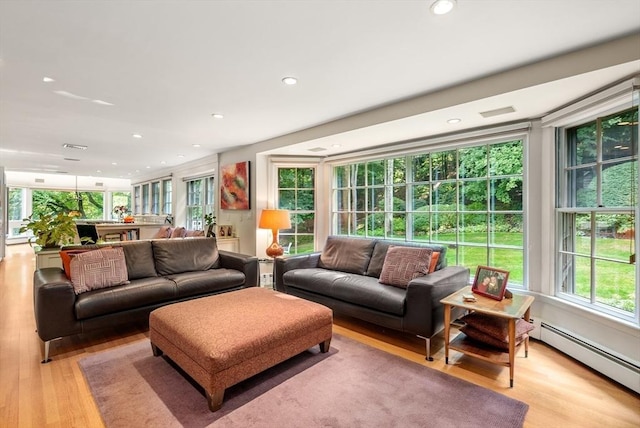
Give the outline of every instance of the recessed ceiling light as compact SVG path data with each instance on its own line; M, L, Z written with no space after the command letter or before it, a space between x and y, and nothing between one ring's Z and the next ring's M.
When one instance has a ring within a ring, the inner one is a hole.
M116 163L118 162L112 162L111 164L115 166L119 165Z
M337 144L332 144L332 147L335 148L340 148L341 146L341 144L339 144L335 143Z
M64 146L62 147L72 149L86 150L88 147L84 145L82 145L72 144L66 143L62 145Z
M132 137L137 139L141 139L144 137L141 134L135 133L131 135L133 136Z
M224 115L219 113L213 113L212 116L214 119L220 119L224 118Z
M183 158L186 157L182 154L178 154L177 157L179 158Z
M165 162L164 160L160 162L161 165L165 165L166 164L166 160Z
M454 118L447 120L447 123L452 124L457 124L461 122L462 120L458 118Z
M46 83L56 82L55 81L55 79L48 77L44 76L46 77L43 77L42 81Z
M150 169L151 167L150 166L146 166L146 169Z
M452 11L456 5L456 0L437 0L432 3L430 8L432 13L436 15L443 15L448 13Z
M201 145L199 144L193 144L192 146L196 148L201 147Z
M293 85L297 84L298 81L297 78L289 76L290 77L284 77L282 80L283 83L287 85Z
M98 170L95 171L98 173L102 173L102 171L98 169Z
M97 99L95 99L91 102L101 105L108 106L112 106L115 105L109 102Z

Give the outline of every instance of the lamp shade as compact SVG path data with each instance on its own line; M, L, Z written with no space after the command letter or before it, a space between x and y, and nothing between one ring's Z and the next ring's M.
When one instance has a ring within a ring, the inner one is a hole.
M284 252L283 248L278 244L278 230L291 228L291 222L288 210L266 209L262 211L259 223L259 228L267 229L271 229L273 242L266 250L266 254L270 257L274 257L282 256Z
M259 223L259 228L266 229L270 229L274 230L285 229L291 228L291 224L289 212L288 210L270 209L266 209L262 211Z

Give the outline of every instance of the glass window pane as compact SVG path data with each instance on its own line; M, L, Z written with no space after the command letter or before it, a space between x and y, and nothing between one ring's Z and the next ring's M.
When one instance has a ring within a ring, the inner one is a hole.
M590 300L591 276L591 267L590 258L576 255L572 258L575 264L574 272L575 277L573 291L575 295L585 298Z
M315 187L314 178L315 168L297 168L297 188L308 188L312 189Z
M510 178L490 179L490 210L495 211L521 211L523 208L523 196L522 177L514 177Z
M336 211L346 211L350 209L349 197L352 192L348 189L344 189L340 190L336 190Z
M458 240L462 243L466 243L487 244L487 231L488 227L487 222L487 214L476 214L460 213L460 225L458 229Z
M23 202L23 194L24 192L22 188L10 188L8 193L9 199L8 220L13 221L20 221L27 216L23 214L22 210Z
M596 216L595 247L595 256L600 257L614 259L628 264L631 254L635 253L634 230L634 226L635 216L631 214L599 214Z
M334 175L336 182L336 187L341 188L350 186L350 166L345 166L334 167Z
M296 188L296 168L278 168L278 188Z
M278 206L280 209L295 210L296 203L295 198L295 194L296 194L295 190L279 190L278 195Z
M459 209L467 211L487 211L487 179L482 180L464 181L459 181L460 189L460 196Z
M447 151L445 152L439 152L431 155L432 173L431 180L437 182L441 180L452 179L458 178L457 177L456 151Z
M434 241L445 242L455 242L456 240L457 217L455 213L433 213L431 218L433 227L432 234L432 238Z
M567 170L567 205L570 207L597 207L597 168L593 166L591 167L580 168L573 170Z
M448 182L444 183L440 182L433 185L432 194L433 200L432 210L439 211L450 211L456 209L456 182Z
M385 236L385 224L384 226L385 214L383 213L377 213L373 214L368 214L366 220L367 218L367 228L368 236L383 237Z
M487 177L487 151L486 146L480 146L474 147L459 150L459 177L462 178Z
M368 194L368 202L367 211L385 211L385 191L384 187L377 187L375 188L370 188L366 190Z
M638 176L638 163L635 159L604 164L602 167L602 205L606 207L634 207L637 202Z
M423 154L425 155L417 155L411 157L412 162L413 178L413 182L425 182L429 181L429 155Z
M364 236L367 232L367 215L363 213L355 213L355 219L354 223L351 228L351 234L354 234L358 236Z
M523 251L518 249L512 249L490 248L489 255L489 265L499 267L509 272L507 288L509 284L516 285L522 285L524 282L524 275L523 268L524 264L523 255Z
M457 253L458 261L452 263L461 265L470 269L471 275L474 275L478 265L487 265L487 247L476 246L457 245ZM446 258L449 262L449 257Z
M567 137L568 141L567 146L568 166L574 166L595 163L597 159L597 139L596 137L597 125L595 121L590 123L573 128L567 130Z
M490 244L494 245L498 245L524 247L524 241L523 214L491 214L490 216Z
M412 216L413 221L411 222L411 226L413 237L418 240L424 239L428 239L430 236L430 226L429 221L430 217L429 214L425 214L413 213Z
M366 189L357 189L355 192L356 200L354 205L356 205L351 209L355 208L356 211L365 211L366 203Z
M489 172L490 176L495 176L512 175L516 174L521 175L523 172L523 145L521 140L491 145L489 151Z
M394 238L406 238L406 214L402 213L393 213L391 217L392 221L391 220L391 225L389 237Z
M601 122L602 132L602 160L618 159L624 157L629 157L638 153L638 109L634 108L625 112L619 113L603 118Z
M392 172L393 176L393 184L400 184L406 182L406 169L405 158L403 157L401 158L396 158L392 160L393 166Z
M297 199L296 210L314 210L314 190L298 190L297 195Z
M633 313L635 308L635 292L636 288L635 279L635 266L632 264L615 262L603 260L595 260L596 301L603 304L628 312Z
M365 178L366 177L365 172L365 164L361 163L362 164L358 164L352 165L352 175L353 177L351 181L357 186L364 186L366 185Z
M416 210L423 209L428 211L429 201L429 194L430 186L425 184L420 185L416 185L410 186L411 191L412 195L412 205L411 209Z
M393 205L392 210L397 212L398 211L406 211L406 186L393 186Z
M368 179L367 185L371 186L378 185L383 185L385 182L385 161L381 160L381 161L367 163L367 167Z
M335 233L339 235L350 235L350 226L349 228L350 222L351 214L346 212L344 213L334 213L334 222L336 226L336 230Z
M314 217L315 217L313 213L307 213L305 214L296 214L294 220L296 224L297 230L296 228L296 233L314 233Z

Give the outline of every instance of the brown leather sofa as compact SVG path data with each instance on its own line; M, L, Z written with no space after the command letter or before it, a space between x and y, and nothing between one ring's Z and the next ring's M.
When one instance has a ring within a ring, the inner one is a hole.
M430 350L430 339L444 328L444 310L441 299L466 286L469 281L469 269L461 266L446 266L446 246L433 244L420 244L397 241L339 236L329 236L322 252L275 259L274 282L277 290L311 300L325 305L340 313L370 322L385 327L416 335L426 340L426 360L432 360ZM406 289L383 284L379 280L387 251L390 246L426 247L440 253L434 272L411 280ZM452 316L460 316L459 312L452 312Z
M43 362L49 362L49 350L51 341L58 338L79 334L106 327L148 320L149 313L156 308L172 303L258 285L259 265L257 257L217 250L215 238L184 238L118 242L106 244L111 247L122 246L125 258L129 284L89 291L76 295L72 283L62 268L45 268L34 271L34 310L38 336L43 342ZM100 248L100 245L86 246L71 246L64 249L77 249ZM214 266L203 271L202 266Z

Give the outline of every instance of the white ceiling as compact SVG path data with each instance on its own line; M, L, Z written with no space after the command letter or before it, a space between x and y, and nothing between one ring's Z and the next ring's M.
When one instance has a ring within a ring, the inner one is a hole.
M429 12L431 0L387 1L6 1L0 1L0 165L11 171L64 172L74 175L133 178L244 145L256 143L457 85L639 31L640 0L458 0L458 7L449 15L436 17ZM624 64L428 112L356 128L273 151L280 154L328 155L369 146L538 116L606 84L640 71L639 61ZM484 121L478 112L512 105L517 112ZM280 82L285 75L299 78L298 86L285 86ZM85 151L64 149L65 143L89 146ZM445 122L454 116L464 120L456 126ZM73 99L53 91L64 91L84 98ZM325 152L311 153L308 148L329 147ZM212 119L211 113L224 113L224 119ZM91 100L106 101L114 105L101 105ZM44 75L56 80L44 84ZM142 139L131 138L135 132L143 135Z

